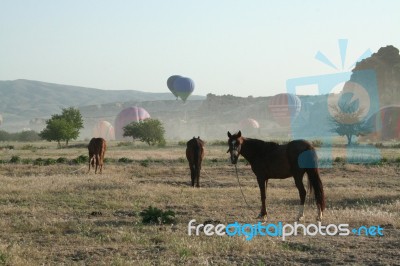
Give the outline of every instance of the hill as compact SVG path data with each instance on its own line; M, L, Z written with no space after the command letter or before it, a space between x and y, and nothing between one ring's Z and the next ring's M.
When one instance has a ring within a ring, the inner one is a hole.
M56 113L60 113L61 109L72 106L77 107L95 105L100 105L109 103L133 101L134 102L168 100L174 100L175 98L170 92L160 93L150 93L132 90L103 90L76 86L64 85L28 80L21 79L12 81L0 81L0 113L3 117L3 129L8 130L21 130L20 125L25 124L33 119L45 119ZM193 95L189 99L204 99L205 97Z

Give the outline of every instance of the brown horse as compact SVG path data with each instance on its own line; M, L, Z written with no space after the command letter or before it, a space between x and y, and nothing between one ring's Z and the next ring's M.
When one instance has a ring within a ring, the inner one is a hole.
M107 141L102 138L92 138L88 146L89 156L89 168L88 173L90 170L90 166L91 164L93 169L94 167L95 162L96 164L95 173L97 173L97 169L99 166L100 171L100 175L102 172L104 160L104 157L106 149L106 142Z
M297 220L304 219L304 206L306 195L306 191L303 184L303 175L307 172L310 194L313 189L315 197L318 211L317 220L322 220L322 213L325 208L325 199L323 187L319 174L318 167L318 159L315 150L311 144L304 140L295 140L283 145L272 142L266 142L256 139L244 138L240 131L232 135L228 130L228 142L231 159L232 164L236 164L240 154L250 163L252 170L256 176L261 196L261 209L259 218L266 218L267 214L266 207L266 192L267 184L269 179L284 179L293 176L299 192L300 200L300 206Z
M196 182L196 187L200 187L199 183L201 166L202 161L204 157L204 144L203 140L201 140L199 136L198 138L193 137L192 139L187 142L186 156L189 163L189 165L191 173L191 183L194 188Z

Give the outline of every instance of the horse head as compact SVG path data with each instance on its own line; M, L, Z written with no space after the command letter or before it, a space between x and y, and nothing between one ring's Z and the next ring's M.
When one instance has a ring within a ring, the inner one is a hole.
M231 157L231 162L232 164L236 164L241 150L241 146L243 142L243 139L241 135L241 131L232 135L228 130L228 134L227 132L229 138L228 141L229 148L227 152L228 153L230 153Z

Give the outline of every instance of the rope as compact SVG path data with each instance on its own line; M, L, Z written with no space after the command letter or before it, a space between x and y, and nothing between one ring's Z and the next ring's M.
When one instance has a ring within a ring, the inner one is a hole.
M86 165L78 169L71 172L68 173L71 174L80 170L87 167Z
M236 163L235 166L235 170L237 179L241 193L244 200L248 208L257 216L257 214L253 211L251 206L249 205L243 192L242 187L240 183L238 172Z

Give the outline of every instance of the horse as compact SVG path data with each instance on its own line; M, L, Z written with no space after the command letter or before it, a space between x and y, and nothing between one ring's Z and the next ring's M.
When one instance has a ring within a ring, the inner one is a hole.
M204 157L204 141L200 139L200 137L197 138L193 137L192 139L187 142L186 155L187 159L189 163L189 167L191 172L191 183L192 187L194 187L196 182L196 187L200 187L199 181L200 177L201 164Z
M239 155L242 155L249 163L253 172L256 176L261 196L261 209L258 218L267 218L266 203L266 192L269 179L285 179L293 176L297 188L299 192L300 200L299 212L297 216L297 221L304 219L304 206L306 195L306 191L303 184L303 177L306 172L309 180L308 184L310 193L314 190L317 207L317 220L321 221L323 212L325 208L325 199L323 187L319 173L318 166L318 158L314 148L310 143L304 140L293 140L286 144L282 145L272 142L266 142L261 140L242 137L241 130L232 135L228 130L228 142L229 148L227 153L230 153L231 163L236 165Z
M95 175L97 172L98 166L100 170L100 175L102 172L104 160L104 157L106 149L106 140L102 138L92 138L89 143L88 147L89 155L89 167L88 174L90 171L91 164L93 169L96 162Z

